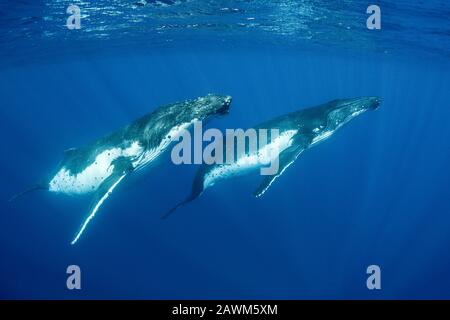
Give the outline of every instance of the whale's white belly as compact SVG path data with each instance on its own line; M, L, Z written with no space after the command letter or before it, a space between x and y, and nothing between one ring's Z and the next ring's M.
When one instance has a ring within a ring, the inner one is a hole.
M277 159L277 158L281 152L292 145L292 138L297 132L297 130L289 130L282 133L275 139L261 148L256 152L242 156L234 162L230 164L217 165L205 176L204 183L204 188L211 186L218 180L233 176L244 174L248 171L254 170L262 167L263 166L270 166L270 163Z
M130 159L137 158L144 150L136 140L129 147L124 149L120 148L113 148L105 150L96 156L95 160L90 164L85 167L82 171L76 174L72 174L66 167L62 167L49 183L49 191L70 194L82 194L95 191L105 179L111 175L114 169L113 161L122 156L130 157Z
M62 167L49 183L49 191L54 192L70 194L83 194L92 192L96 190L104 180L108 178L113 173L114 167L113 162L118 158L124 156L130 158L134 170L141 169L159 157L169 146L174 139L178 139L179 135L190 126L194 122L198 119L194 119L190 122L184 123L178 126L173 127L155 148L146 150L142 147L138 141L134 141L129 147L124 149L120 148L113 148L105 150L96 156L95 160L84 168L84 170L76 174L72 174L68 168Z

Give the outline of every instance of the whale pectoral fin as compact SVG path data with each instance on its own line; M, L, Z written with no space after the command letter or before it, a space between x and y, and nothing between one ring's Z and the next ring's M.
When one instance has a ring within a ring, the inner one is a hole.
M311 142L311 138L307 136L294 137L293 144L288 148L282 151L279 156L279 168L276 174L270 175L265 176L262 182L256 190L255 189L254 196L257 197L261 197L269 188L276 179L283 174L283 173L298 157L301 153L307 149Z
M77 242L85 230L90 221L94 218L95 214L104 202L111 194L120 182L125 178L127 174L131 172L131 164L129 160L125 158L119 158L113 162L114 167L114 171L108 178L104 180L98 188L95 194L87 217L84 221L79 230L74 238L71 243L73 245Z

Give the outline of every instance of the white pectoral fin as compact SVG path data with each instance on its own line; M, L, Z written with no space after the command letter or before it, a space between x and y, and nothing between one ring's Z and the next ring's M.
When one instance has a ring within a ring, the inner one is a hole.
M123 174L123 175L116 177L113 179L110 177L104 181L97 191L92 205L90 211L89 215L87 217L84 221L79 230L74 238L71 243L73 246L77 242L85 230L90 221L92 220L100 207L113 191L116 187L127 174Z
M276 174L270 175L265 176L262 182L256 190L255 189L254 195L256 198L260 197L269 189L272 184L278 177L282 175L285 170L294 162L303 151L307 149L311 141L311 139L307 136L301 136L293 138L293 144L288 148L281 152L279 156L279 169Z
M114 163L115 167L113 173L100 185L95 194L92 203L89 213L87 217L84 221L76 235L70 244L75 245L85 230L90 221L92 220L99 209L105 201L111 194L113 191L126 176L130 172L128 160L119 160L118 158L119 162Z

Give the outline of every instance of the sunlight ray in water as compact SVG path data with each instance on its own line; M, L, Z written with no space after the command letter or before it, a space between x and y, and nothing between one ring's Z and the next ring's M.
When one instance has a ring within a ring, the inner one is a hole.
M450 127L445 121L450 118L450 0L378 0L381 19L370 25L367 1L356 0L0 0L0 134L2 138L0 204L0 299L211 299L415 299L450 299L450 204L448 200ZM80 286L72 284L70 270L79 271Z

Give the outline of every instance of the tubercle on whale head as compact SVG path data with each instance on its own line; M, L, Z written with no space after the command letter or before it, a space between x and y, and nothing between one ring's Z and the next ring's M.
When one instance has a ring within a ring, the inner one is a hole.
M347 99L335 100L334 103L335 103L334 110L342 110L346 108L353 111L370 110L374 110L378 108L381 102L381 98L374 96L366 96L360 97Z
M223 95L209 94L204 97L198 98L198 109L197 111L206 117L217 115L225 115L229 113L229 109L232 101L232 97L228 95Z
M218 109L218 113L222 115L228 114L229 113L229 109L232 101L232 97L230 96L225 96L225 98L223 100L222 107Z
M347 99L349 100L349 104L353 106L353 108L357 109L358 110L377 110L381 103L381 98L374 96L368 96L366 97L362 97L351 99Z
M351 120L356 117L365 112L371 110L376 110L379 106L382 100L378 97L372 96L362 97L347 99L336 100L330 103L333 105L329 108L327 118L328 126L327 130L335 130Z
M381 98L374 96L372 97L366 97L368 107L367 105L367 108L370 110L374 110L378 109L382 101Z

